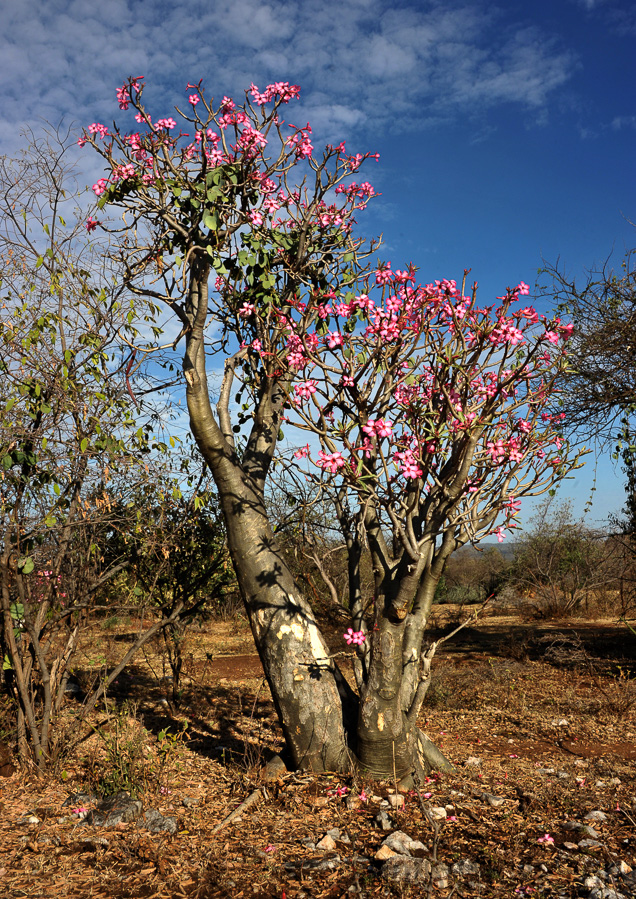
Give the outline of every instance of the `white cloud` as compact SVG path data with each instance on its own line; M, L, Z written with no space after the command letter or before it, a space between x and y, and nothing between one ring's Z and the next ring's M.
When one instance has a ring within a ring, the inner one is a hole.
M626 116L619 116L614 118L611 123L612 129L617 131L627 129L636 129L636 115L628 115Z
M411 127L463 115L478 116L502 102L537 111L546 108L555 92L569 79L574 67L573 56L537 30L511 26L503 13L475 2L454 4L434 2L397 6L389 0L196 0L174 5L163 0L109 0L105 3L83 0L0 0L4 28L0 40L3 63L0 79L0 149L10 152L19 144L19 126L43 118L57 123L61 116L82 121L111 120L117 112L113 91L129 75L144 74L149 85L147 96L159 114L168 114L173 103L183 101L186 82L202 78L216 96L273 80L290 80L303 85L303 116L312 109L328 132L340 125L343 138L373 122L373 128Z

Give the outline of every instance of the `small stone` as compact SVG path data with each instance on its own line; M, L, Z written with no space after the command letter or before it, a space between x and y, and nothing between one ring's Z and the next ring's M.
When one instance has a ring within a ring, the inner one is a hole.
M34 825L40 823L40 819L36 816L34 815L29 815L23 819L21 823L29 824L30 825Z
M432 879L435 886L439 889L446 889L449 884L449 870L447 864L439 863L432 868Z
M589 820L599 822L603 822L607 821L607 815L603 811L599 810L593 810L585 815L585 820Z
M567 841L563 843L563 847L571 851L575 851L578 850L578 844Z
M389 803L392 808L401 808L404 804L405 801L403 796L400 794L389 794L387 798Z
M264 779L267 781L277 780L283 774L287 773L287 767L281 756L275 753L274 752L267 762L263 770Z
M452 874L463 877L470 876L478 876L480 872L479 865L469 859L465 859L452 865L451 870Z
M382 810L375 816L374 821L375 825L384 831L388 831L392 829L393 825L390 817L386 811Z
M433 807L429 809L430 814L433 820L445 820L447 816L446 809L440 806L438 807Z
M142 821L139 822L138 826L142 826L154 833L166 832L172 834L176 833L177 829L177 822L175 817L164 817L161 813L154 809L150 809L144 813Z
M466 759L465 764L467 766L479 767L481 764L481 759L477 757L471 756Z
M560 779L568 779L570 776L568 772L562 770L557 772L557 777Z
M595 787L600 788L604 788L606 785L604 781L600 780L599 780L595 782Z
M379 848L374 857L377 860L381 861L385 861L398 855L395 851L388 846L383 844Z
M550 776L555 774L555 769L551 768L538 768L538 773L542 775Z
M386 846L391 849L395 853L401 854L406 856L410 856L410 847L413 842L412 838L402 831L398 830L389 835L383 842L382 846Z
M425 859L398 856L389 859L383 864L381 874L384 879L390 882L395 883L413 884L418 883L427 883L431 869L430 863Z
M285 870L292 872L302 868L303 873L311 872L316 873L335 870L341 862L340 856L335 855L323 858L304 859L293 861L285 862L284 866Z
M402 778L399 782L399 788L402 790L410 790L415 788L415 782L412 775L410 774Z
M482 794L482 799L488 803L491 807L496 808L501 807L504 803L506 799L487 793Z
M185 808L191 808L195 807L199 805L201 800L195 797L183 797L182 803Z
M340 829L336 827L337 828L331 828L331 829L327 831L327 835L329 835L332 839L336 840L340 840L341 838L341 833Z
M592 839L585 839L580 841L578 845L578 849L593 849L602 847L602 843L596 840Z
M104 837L95 836L82 841L82 847L88 851L96 851L99 849L107 849L109 846L109 840Z
M336 848L336 844L334 839L328 834L327 834L316 844L316 848L323 851L331 851Z
M590 875L585 878L584 882L584 886L587 890L591 890L597 888L603 888L604 885L602 880L598 876L594 875Z
M523 873L527 875L533 875L534 873L534 869L532 865L528 864L524 864L523 869Z
M618 862L620 863L614 865L610 868L608 873L612 876L626 876L632 872L632 868L628 864L623 861Z
M415 840L410 843L409 848L411 855L415 857L422 858L429 853L429 849L425 844L417 840Z
M609 780L609 785L612 786L620 786L622 782L619 777L614 777Z
M563 718L559 719L555 719L551 722L552 726L560 727L564 727L568 726L569 723L567 719Z

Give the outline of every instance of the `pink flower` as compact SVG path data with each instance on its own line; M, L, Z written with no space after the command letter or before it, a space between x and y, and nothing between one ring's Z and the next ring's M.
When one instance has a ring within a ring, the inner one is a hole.
M108 127L99 123L92 123L88 128L88 132L92 134L98 134L103 140L108 134Z
M328 333L328 345L329 349L333 349L337 347L342 346L343 342L342 335L338 332L333 333Z
M176 121L172 118L161 118L155 123L154 128L156 130L164 129L169 130L176 128Z
M505 532L502 527L499 527L496 531L498 542L501 543L505 540L506 535Z
M104 193L108 185L108 180L103 178L98 180L95 184L92 185L92 189L97 197Z
M299 383L295 386L294 390L297 400L304 399L310 399L312 395L316 392L317 386L317 382L313 379L309 379Z
M337 451L331 454L327 454L320 450L317 461L318 466L335 475L341 467L345 466L345 461L341 453Z
M254 314L255 310L255 305L246 302L243 303L238 312L239 316L243 318L248 318Z
M295 451L294 456L297 459L306 458L309 453L309 444Z
M89 233L96 229L99 223L96 219L90 217L86 219L85 227Z
M554 331L547 331L544 336L548 341L554 345L558 344L559 338L559 334Z
M200 97L196 94L192 94L188 96L189 103L190 102L193 106L193 107L197 105L200 101Z
M548 845L554 844L554 840L552 836L548 833L544 833L543 837L538 838L538 843L540 843Z
M368 802L369 798L366 793L364 789L358 794L358 798L363 802Z
M376 424L376 433L378 437L389 438L392 436L392 424L384 419L379 419Z
M362 645L366 639L365 634L361 631L355 631L350 627L343 635L344 640L346 641L348 645Z
M522 295L528 295L530 292L530 287L526 283L522 281L517 287L515 292L516 292Z
M263 217L261 213L255 210L248 215L249 222L255 226L261 226L263 223Z

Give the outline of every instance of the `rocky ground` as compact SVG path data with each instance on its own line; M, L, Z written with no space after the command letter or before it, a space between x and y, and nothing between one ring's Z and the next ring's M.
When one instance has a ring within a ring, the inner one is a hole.
M628 630L605 623L562 622L539 630L515 620L489 618L445 646L421 724L456 765L458 772L403 786L359 777L312 776L288 771L272 754L283 748L278 725L245 624L221 623L189 639L184 692L177 708L167 692L159 645L139 659L95 718L91 734L46 779L15 771L0 779L0 895L8 897L94 897L98 899L264 897L292 899L361 896L509 897L542 896L607 899L636 896L636 686L632 677L636 656L636 639ZM77 680L87 677L95 654L116 654L127 641L125 627L112 632L100 630L87 636Z

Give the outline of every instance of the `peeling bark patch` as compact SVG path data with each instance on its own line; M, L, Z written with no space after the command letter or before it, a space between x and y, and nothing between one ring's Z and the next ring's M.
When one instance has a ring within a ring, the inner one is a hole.
M383 712L378 714L377 723L377 727L380 732L383 731L384 727L384 716Z

